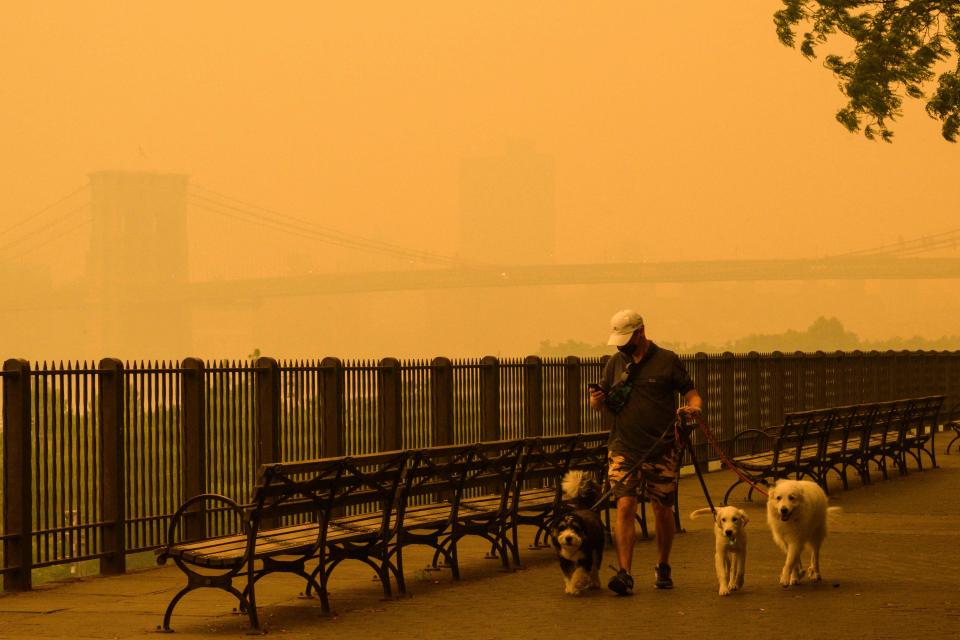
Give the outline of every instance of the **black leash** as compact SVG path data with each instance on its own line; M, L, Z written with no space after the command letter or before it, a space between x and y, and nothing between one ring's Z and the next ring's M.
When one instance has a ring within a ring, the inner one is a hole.
M603 504L616 488L621 485L638 469L645 463L647 459L663 440L668 433L675 428L675 424L670 424L663 432L655 442L639 460L627 470L621 478L610 485L601 495L595 504L589 509L593 511L598 511Z
M685 427L686 421L686 416L681 413L680 420L681 424L678 430L683 445L689 452L695 471L712 514L716 516L716 510L704 480L702 472L690 438L690 434ZM702 421L698 421L697 426L702 426Z
M677 428L676 422L665 429L655 442L639 460L627 470L621 478L610 485L607 490L603 492L595 504L589 509L597 512L617 487L621 485L644 464L651 454L656 449L671 430L675 430L681 441L682 446L688 449L697 476L712 513L716 512L715 508L705 483L700 466L685 426L686 422L685 416L681 415L679 419L681 427Z

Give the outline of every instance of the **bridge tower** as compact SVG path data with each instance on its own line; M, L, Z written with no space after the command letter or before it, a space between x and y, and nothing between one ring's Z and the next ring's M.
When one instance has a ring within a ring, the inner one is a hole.
M187 299L187 269L186 190L188 179L187 175L149 172L98 171L90 174L92 205L92 227L90 253L88 259L88 279L93 312L91 319L97 335L90 336L102 355L118 356L172 358L183 357L190 349L191 315Z

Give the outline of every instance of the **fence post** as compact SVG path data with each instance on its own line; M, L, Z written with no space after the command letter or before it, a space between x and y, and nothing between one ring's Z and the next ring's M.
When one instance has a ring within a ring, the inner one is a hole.
M849 399L853 394L852 390L859 388L860 380L849 377L850 367L845 352L836 349L830 358L830 360L833 364L832 368L833 374L831 381L833 392L832 400L828 400L830 405L843 405L856 404Z
M874 349L863 355L864 363L864 369L868 372L869 380L869 387L865 389L866 393L865 399L872 402L878 402L884 400L880 391L880 353Z
M747 376L747 423L746 428L759 430L761 427L761 408L760 404L761 400L760 361L760 354L755 351L750 351L747 356L746 370Z
M259 357L254 361L256 382L257 430L259 464L279 461L282 457L280 438L280 375L279 366L275 359L268 357Z
M785 413L784 402L784 357L782 352L778 351L774 351L770 356L771 370L771 394L773 401L771 408L770 417L771 425L777 425L783 423Z
M794 394L793 393L794 401L793 411L802 411L814 408L808 406L806 389L807 373L807 369L809 365L809 361L806 357L806 353L796 349L791 355L791 366Z
M582 383L582 375L580 358L576 356L567 356L564 360L564 433L569 434L580 433L582 429L582 411L585 388Z
M826 389L827 385L826 374L826 355L824 351L818 350L813 355L812 366L807 366L808 374L812 371L813 377L813 385L814 389L813 400L814 406L809 408L819 409L827 407L826 398L827 394Z
M206 492L206 398L205 366L203 361L197 358L188 357L181 362L181 395L183 427L182 452L183 465L182 472L183 500ZM196 509L185 515L184 528L185 539L190 540L205 538L206 524L205 505L201 502L196 505Z
M124 366L120 360L113 358L103 358L99 364L99 398L102 440L101 445L101 514L105 524L102 532L103 552L108 554L100 560L100 572L104 575L124 574L126 557L125 540L125 492L127 481L125 472L124 403Z
M3 533L5 537L3 543L5 564L17 569L3 575L3 586L5 591L26 591L32 588L33 545L32 494L33 487L31 469L33 456L31 434L31 379L29 362L22 359L9 359L4 362L3 391L3 467L4 478L3 515Z
M345 383L343 364L338 358L326 357L320 363L321 390L323 406L323 417L321 439L321 456L326 457L334 457L344 455L345 451L344 391Z
M499 360L493 356L487 356L481 359L480 376L481 380L481 414L482 440L501 440L500 405L499 366Z
M440 446L454 443L453 404L453 374L451 360L445 357L436 357L431 362L432 416L432 446Z
M542 359L537 356L527 356L524 360L524 437L537 437L543 435L543 416L542 403L543 395L542 372Z
M712 425L713 421L713 416L711 412L711 402L713 395L712 389L709 383L708 356L703 352L696 352L692 362L693 371L688 371L692 378L700 396L702 401L702 416L707 425Z
M721 365L721 439L725 441L731 440L734 436L735 414L735 361L733 353L727 351L722 354Z
M400 362L395 358L384 358L379 363L377 372L379 411L378 429L379 429L378 439L380 451L392 451L404 448L402 433L402 401L403 397L402 376Z

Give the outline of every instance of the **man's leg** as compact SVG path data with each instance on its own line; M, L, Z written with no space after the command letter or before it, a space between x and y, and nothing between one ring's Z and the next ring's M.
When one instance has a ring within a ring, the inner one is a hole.
M636 535L635 522L637 507L637 499L633 496L623 496L617 500L617 513L615 531L615 543L619 566L630 574L631 570L633 553Z
M632 474L628 479L624 474L633 464L624 456L611 453L609 457L608 476L616 501L616 519L613 525L617 555L620 569L608 582L608 588L620 596L632 594L633 579L630 574L635 537L635 516L637 507L636 488L636 475Z
M658 563L666 565L669 565L669 558L675 534L675 529L674 516L671 507L662 505L655 501L651 503L655 519L656 535L656 539L659 557Z
M677 488L679 452L672 448L659 460L643 467L642 471L647 482L647 494L650 499L655 520L657 547L659 556L656 568L656 587L662 589L673 588L669 559L675 532L674 516L672 509Z

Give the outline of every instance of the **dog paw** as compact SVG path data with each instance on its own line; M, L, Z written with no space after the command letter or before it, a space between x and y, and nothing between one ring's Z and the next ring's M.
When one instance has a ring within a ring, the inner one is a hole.
M822 580L822 577L820 573L812 567L809 567L806 572L807 577L813 580L818 582Z
M739 590L739 586L735 584L731 584L727 587L730 592L734 592Z
M727 588L722 586L719 590L719 595L722 596L727 596L732 592Z

